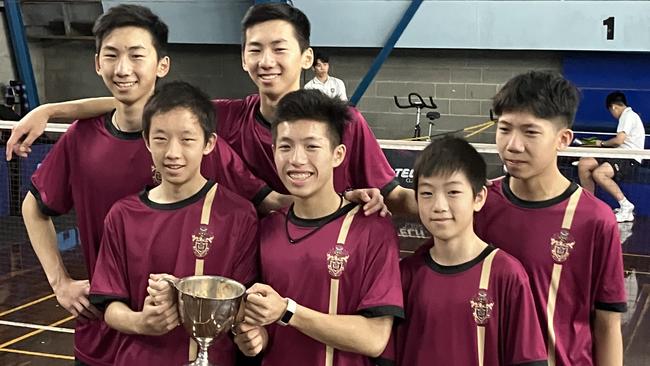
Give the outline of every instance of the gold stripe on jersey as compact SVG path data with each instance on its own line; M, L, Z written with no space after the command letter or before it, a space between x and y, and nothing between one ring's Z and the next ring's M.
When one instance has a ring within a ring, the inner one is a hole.
M200 224L203 225L208 226L209 224L211 214L212 206L217 189L218 185L216 182L213 187L209 190L204 200L200 221ZM190 362L195 360L197 357L197 344L194 340L190 338L189 351L188 359ZM195 261L195 268L194 275L204 275L204 259L197 258Z
M351 224L355 215L359 211L359 206L357 206L349 212L344 219L337 239L337 244L343 246L347 238ZM330 285L329 308L328 314L332 315L336 315L338 306L339 280L338 278L330 278ZM326 345L325 366L333 366L333 354L334 350L333 347Z
M484 260L482 266L481 274L479 284L479 291L483 290L487 293L489 286L489 281L492 267L492 263L498 249L494 249ZM484 366L485 333L485 326L477 324L477 340L478 362L478 366Z
M556 336L554 326L554 315L556 307L557 296L559 287L563 265L562 263L554 263L549 288L549 292L547 302L547 319L548 341L547 349L548 357L548 366L556 366ZM572 225L576 209L583 189L580 186L570 197L567 205L562 223L562 230L568 233Z

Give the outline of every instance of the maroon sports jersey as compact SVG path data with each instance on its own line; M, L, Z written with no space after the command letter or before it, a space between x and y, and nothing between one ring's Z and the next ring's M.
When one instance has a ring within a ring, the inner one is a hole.
M102 308L112 301L122 301L134 311L141 311L147 294L148 278L151 273L169 273L179 278L194 275L196 258L194 253L192 235L198 233L205 196L214 183L209 181L198 193L180 202L169 204L158 204L148 199L148 191L122 199L112 207L105 220L105 229L98 261L91 288L91 301ZM222 187L218 186L213 202L208 229L214 239L204 260L204 275L226 276L247 285L257 278L257 215L251 203ZM124 335L116 356L115 365L181 365L187 363L190 338L183 327L179 326L163 336ZM229 332L209 348L210 360L224 366L234 365L235 346Z
M74 208L87 270L91 281L99 249L105 215L117 200L140 191L145 185L154 183L153 165L150 152L146 148L141 132L126 133L117 130L111 122L111 115L74 122L60 138L33 175L31 191L39 203L42 212L51 216L64 214ZM239 158L223 139L218 139L215 149L203 159L202 172L207 178L216 180L246 198L260 202L270 191L262 181L254 177ZM77 324L75 334L75 356L85 363L105 365L112 365L118 335L101 321L92 321L84 324Z
M579 187L574 183L561 195L553 199L541 202L524 201L515 196L508 185L509 176L490 186L487 202L475 218L475 228L478 235L484 240L504 250L519 260L529 276L538 316L548 348L555 348L554 355L548 355L550 361L554 356L557 365L593 365L592 349L593 345L591 320L595 309L622 312L626 311L626 302L621 245L616 220L610 208L590 193L584 190L580 193L566 245L558 240L569 199ZM562 268L558 284L552 326L556 343L549 344L549 325L547 318L549 291L552 275L556 264L561 264Z
M262 281L275 289L281 296L292 298L299 304L323 313L328 313L331 280L328 256L335 247L342 223L346 215L355 208L356 204L349 204L331 215L320 219L307 220L298 218L288 209L273 213L261 221L260 236L260 250ZM356 314L368 317L390 316L403 317L403 305L399 273L398 254L398 240L390 219L375 215L366 217L360 209L352 221L344 248L348 256L340 277L337 314L352 315ZM273 324L268 327L269 335L269 344L264 354L263 365L325 365L326 346L289 326L283 327ZM362 355L334 350L333 364L338 366L371 365L371 360ZM289 233L297 242L293 245L288 240L285 224Z
M527 276L521 264L503 251L495 251L491 266L486 259L496 248L488 247L476 258L466 263L453 266L440 265L433 260L429 252L433 244L430 240L414 254L400 262L406 320L398 324L390 345L395 347L396 364L405 366L432 365L432 360L441 365L459 365L468 366L479 365L477 327L485 328L483 366L528 365L546 365L546 351ZM490 268L487 291L480 290L480 280L483 268Z
M223 137L244 161L255 176L264 180L274 190L281 193L289 194L278 176L273 156L270 123L264 119L260 112L260 100L259 95L250 95L244 99L228 100L213 100L217 117L217 134ZM334 170L334 183L336 192L342 192L349 188L380 188L384 197L399 184L395 179L395 173L386 159L375 137L364 118L357 109L350 107L349 110L351 118L344 129L342 142L347 148L346 157L342 164Z

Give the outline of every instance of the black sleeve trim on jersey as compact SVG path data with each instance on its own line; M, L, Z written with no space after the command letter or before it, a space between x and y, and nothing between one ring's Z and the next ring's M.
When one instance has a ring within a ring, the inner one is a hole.
M363 316L367 318L373 318L385 316L392 316L396 318L404 319L405 317L403 308L398 306L390 305L380 306L362 309L358 313Z
M384 198L398 186L400 185L398 180L396 179L398 178L393 178L392 180L385 185L380 189L380 192Z
M84 363L80 360L76 358L75 357L74 366L90 366Z
M107 306L114 301L118 301L124 303L128 305L129 299L121 297L106 295L95 295L91 294L89 298L91 304L95 306L99 310L102 312L105 312Z
M392 360L387 359L379 357L379 358L372 359L375 365L378 366L394 366L395 364L396 363Z
M251 201L255 207L258 207L264 200L273 190L267 185L263 187L258 192L254 197L253 197Z
M612 303L596 302L595 304L595 308L599 310L603 310L606 311L623 313L627 311L627 303Z
M512 364L512 366L547 366L548 364L547 360L541 360L539 361L534 361L526 362L522 363Z
M236 346L235 365L240 366L258 366L262 364L262 360L265 352L261 352L255 356L250 357L245 355Z
M40 193L36 187L32 184L30 184L30 186L29 190L35 198L37 202L39 208L41 212L45 215L52 217L60 216L61 214L54 210L48 207L42 200Z

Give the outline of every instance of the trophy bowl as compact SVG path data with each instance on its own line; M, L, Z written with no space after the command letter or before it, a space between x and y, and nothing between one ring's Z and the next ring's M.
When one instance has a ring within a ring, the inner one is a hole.
M246 288L238 282L224 277L216 276L191 276L180 279L172 285L178 290L178 308L182 324L186 330L197 343L200 349L195 361L188 365L192 366L210 366L208 359L208 347L223 334L231 330L242 307L242 301Z

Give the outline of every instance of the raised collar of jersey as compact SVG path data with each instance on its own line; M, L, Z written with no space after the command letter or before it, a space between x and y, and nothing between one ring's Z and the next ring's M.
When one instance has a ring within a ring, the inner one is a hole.
M540 209L550 207L560 203L566 200L578 189L578 185L573 181L564 192L558 196L544 201L530 201L524 200L516 196L512 191L509 185L510 176L506 175L502 182L502 192L509 201L515 205L523 208L536 209Z
M270 130L271 128L271 122L268 121L262 114L258 105L255 110L255 120L264 127Z
M324 217L317 218L313 219L309 219L301 218L295 215L293 208L293 203L290 207L288 211L288 218L291 223L298 226L305 227L320 227L326 224L335 220L340 217L345 215L358 205L355 203L348 203L348 204L340 208L333 213Z
M119 130L115 127L111 121L114 114L116 111L115 109L104 116L104 121L105 127L109 132L112 135L119 139L126 140L135 140L143 138L142 131L128 132L124 132Z
M197 202L204 197L205 197L208 192L216 183L216 182L208 180L204 186L195 194L183 200L177 202L171 203L158 203L150 200L148 196L150 190L155 187L148 186L140 193L139 197L142 202L149 207L154 209L163 210L175 210L183 208Z
M429 268L430 268L435 272L448 275L461 273L468 270L477 264L483 261L495 248L489 245L478 255L478 256L471 260L467 262L461 264L448 266L446 265L442 265L434 261L430 254L429 249L423 252L425 262Z

